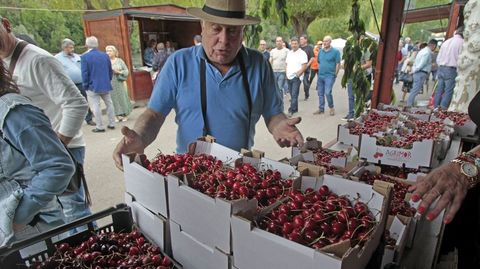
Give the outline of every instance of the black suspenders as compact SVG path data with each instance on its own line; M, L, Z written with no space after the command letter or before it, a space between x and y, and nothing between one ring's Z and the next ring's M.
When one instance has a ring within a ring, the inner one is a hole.
M203 136L209 135L210 130L208 126L207 112L206 83L206 60L202 59L200 61L200 72L201 104L203 120L204 121ZM252 98L248 81L248 79L243 57L241 56L241 52L239 52L236 58L237 58L241 71L244 89L248 102L248 126L246 134L247 143L247 147L248 147L250 131L251 121L251 117L253 106Z

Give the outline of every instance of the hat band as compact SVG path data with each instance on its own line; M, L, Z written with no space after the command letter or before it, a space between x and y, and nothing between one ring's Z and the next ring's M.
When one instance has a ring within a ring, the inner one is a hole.
M232 18L244 19L245 17L245 12L243 11L226 11L212 8L206 5L203 5L205 6L201 9L205 12L211 15L212 15L219 17Z

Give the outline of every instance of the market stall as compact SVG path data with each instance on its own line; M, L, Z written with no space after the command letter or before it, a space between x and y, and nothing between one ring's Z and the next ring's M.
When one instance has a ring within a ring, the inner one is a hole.
M119 57L123 59L127 65L131 73L127 80L128 89L130 98L135 101L139 101L149 99L153 87L152 78L150 74L150 69L146 67L142 56L150 40L158 42L164 42L169 41L173 43L177 49L188 47L193 45L193 36L199 34L201 30L199 19L193 17L186 14L185 8L169 4L171 5L162 5L126 8L99 12L87 12L84 16L84 28L86 36L96 36L99 41L99 48L103 50L106 45L115 45L119 53ZM139 54L134 54L132 47L140 47ZM138 39L134 39L132 34L138 31Z

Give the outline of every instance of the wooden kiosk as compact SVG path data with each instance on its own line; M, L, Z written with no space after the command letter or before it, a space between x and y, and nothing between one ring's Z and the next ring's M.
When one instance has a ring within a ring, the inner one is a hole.
M134 62L131 42L140 42L140 55L143 55L144 50L151 39L161 42L171 41L176 45L176 49L192 46L194 35L201 33L201 29L200 20L186 14L186 9L178 6L169 4L169 5L146 6L140 7L124 8L99 12L88 12L83 17L84 31L86 36L96 36L99 41L99 49L102 50L108 45L113 45L119 50L119 57L123 59L130 70L130 74L127 80L128 90L130 98L135 101L147 100L151 94L153 86L150 73L144 69L143 57ZM138 27L139 36L139 40L131 40L136 27Z

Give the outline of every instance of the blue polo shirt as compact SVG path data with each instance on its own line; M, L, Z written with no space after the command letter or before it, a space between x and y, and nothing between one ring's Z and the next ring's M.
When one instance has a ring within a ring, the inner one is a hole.
M216 138L219 143L235 150L243 148L251 148L254 142L255 126L261 116L267 119L283 112L283 104L280 96L276 88L273 72L268 62L264 60L260 52L243 47L240 52L244 60L252 98L253 108L250 127L248 124L248 100L244 88L240 67L236 61L224 76L212 65L207 61L206 67L207 111L207 116L210 134ZM202 46L194 46L176 52L168 58L155 84L148 106L150 109L167 116L173 108L176 114L175 120L178 126L177 135L177 152L182 153L187 151L187 146L198 138L202 136L204 124L201 110L200 83L200 60L207 60L206 56ZM248 129L249 137L246 137Z
M79 55L74 53L71 55L67 55L63 52L61 52L57 54L56 53L55 58L59 60L64 68L65 71L70 79L76 84L81 84L82 82L81 65L81 59Z
M318 73L318 77L336 77L336 65L341 62L340 61L341 59L339 50L335 48L331 47L328 51L326 51L322 48L319 52L317 58L319 66Z

